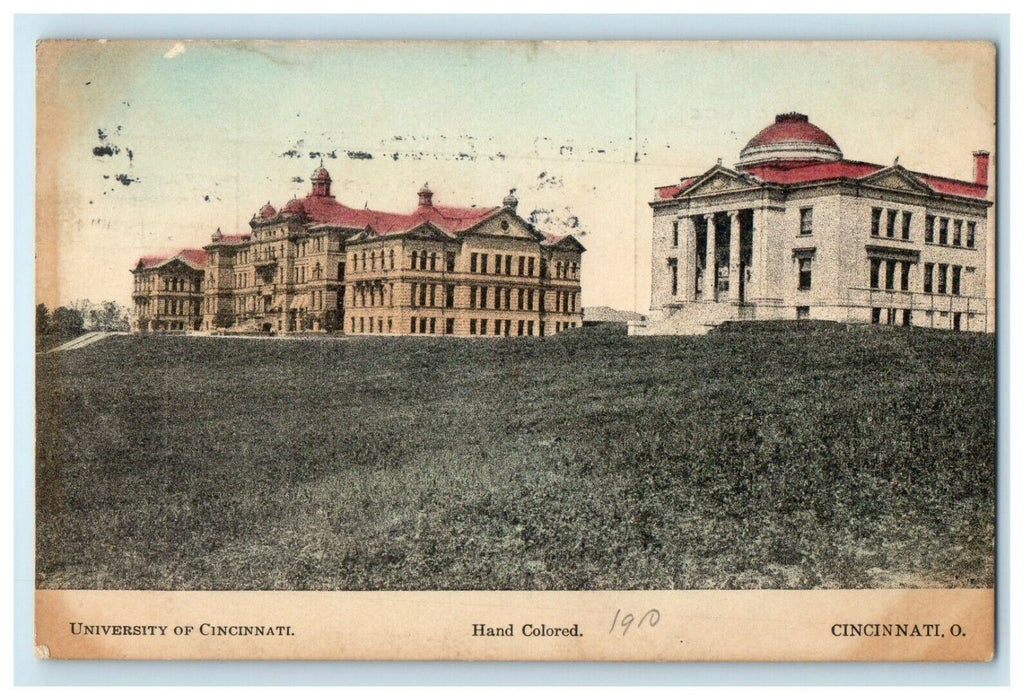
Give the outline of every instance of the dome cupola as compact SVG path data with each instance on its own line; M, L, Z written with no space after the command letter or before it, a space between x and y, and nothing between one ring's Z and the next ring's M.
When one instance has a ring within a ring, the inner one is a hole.
M327 197L331 196L331 186L332 180L327 170L322 166L320 161L320 167L315 170L311 176L312 188L312 195L319 197Z
M419 207L432 207L433 205L432 200L434 192L429 187L427 182L418 192Z
M778 161L840 161L844 156L834 140L824 131L810 122L807 115L794 112L777 115L774 123L763 129L750 140L740 154L740 166L745 166Z

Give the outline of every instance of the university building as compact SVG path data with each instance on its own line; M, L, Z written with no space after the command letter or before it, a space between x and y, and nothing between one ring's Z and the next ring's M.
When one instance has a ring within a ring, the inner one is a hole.
M245 332L510 336L546 336L582 325L581 275L583 246L573 236L553 236L540 232L517 214L518 199L510 192L498 207L464 208L437 205L428 186L417 192L418 205L410 214L351 208L337 201L331 191L332 179L322 166L312 175L312 190L305 198L289 200L280 210L267 203L250 221L250 232L226 235L217 230L203 250L186 250L171 258L141 258L134 270L137 293L135 329L142 332L158 330L197 330L211 332ZM165 299L177 302L181 296L187 315L165 314Z
M140 258L133 271L134 283L131 325L133 332L195 331L201 328L203 317L202 313L204 272L207 261L207 252L199 249L185 249L172 256L147 256Z
M989 257L988 192L989 153L974 152L972 182L912 171L896 162L888 166L845 159L835 140L800 113L781 114L747 143L733 169L718 162L706 172L654 190L651 314L646 326L634 328L634 332L661 334L703 332L724 321L750 319L811 319L994 332L994 311L985 277L993 260Z

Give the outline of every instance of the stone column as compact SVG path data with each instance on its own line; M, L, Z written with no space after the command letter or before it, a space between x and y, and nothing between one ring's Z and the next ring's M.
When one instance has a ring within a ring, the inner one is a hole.
M680 246L678 252L678 270L680 275L678 300L694 301L695 284L695 264L696 234L694 226L694 220L690 217L682 217L678 219L680 231Z
M708 301L715 301L716 264L715 260L716 240L715 215L711 213L705 214L706 228L706 265L704 273L702 299Z
M729 256L729 301L736 304L741 301L740 293L741 271L740 267L741 251L741 224L739 211L731 211L729 214L731 221Z
M753 300L766 298L769 285L766 278L767 256L768 216L766 208L758 207L753 207L752 246L752 258Z

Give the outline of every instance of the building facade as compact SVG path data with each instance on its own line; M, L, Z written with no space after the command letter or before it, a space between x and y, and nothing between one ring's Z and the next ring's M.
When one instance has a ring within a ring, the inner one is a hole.
M312 175L312 190L305 198L289 200L280 210L267 203L251 220L248 233L227 235L217 230L203 250L199 321L191 318L196 330L211 332L341 333L348 334L518 336L545 336L582 325L581 279L583 246L573 236L553 236L540 232L517 214L518 201L511 192L497 208L462 208L436 205L428 186L419 190L416 210L405 214L351 208L335 200L330 174L322 166ZM136 266L137 284L149 268ZM140 324L143 331L156 327Z
M204 297L202 287L208 254L202 249L184 249L171 256L146 256L139 259L134 268L133 312L131 316L131 329L136 332L147 332L196 331L201 329L203 321L202 308Z
M989 153L974 152L974 180L964 181L911 171L896 162L889 166L846 160L834 140L800 113L781 114L747 143L733 169L719 162L704 173L654 190L651 310L648 324L634 330L647 333L698 333L725 321L747 319L811 319L984 331L994 331L994 295L987 287L990 242L988 189Z

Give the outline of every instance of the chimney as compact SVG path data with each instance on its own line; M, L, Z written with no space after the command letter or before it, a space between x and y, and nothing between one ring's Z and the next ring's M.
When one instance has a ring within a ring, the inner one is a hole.
M418 191L419 203L419 207L432 207L432 201L433 193L429 188L427 183Z
M974 165L974 183L987 186L988 182L989 162L990 156L988 151L973 151Z

